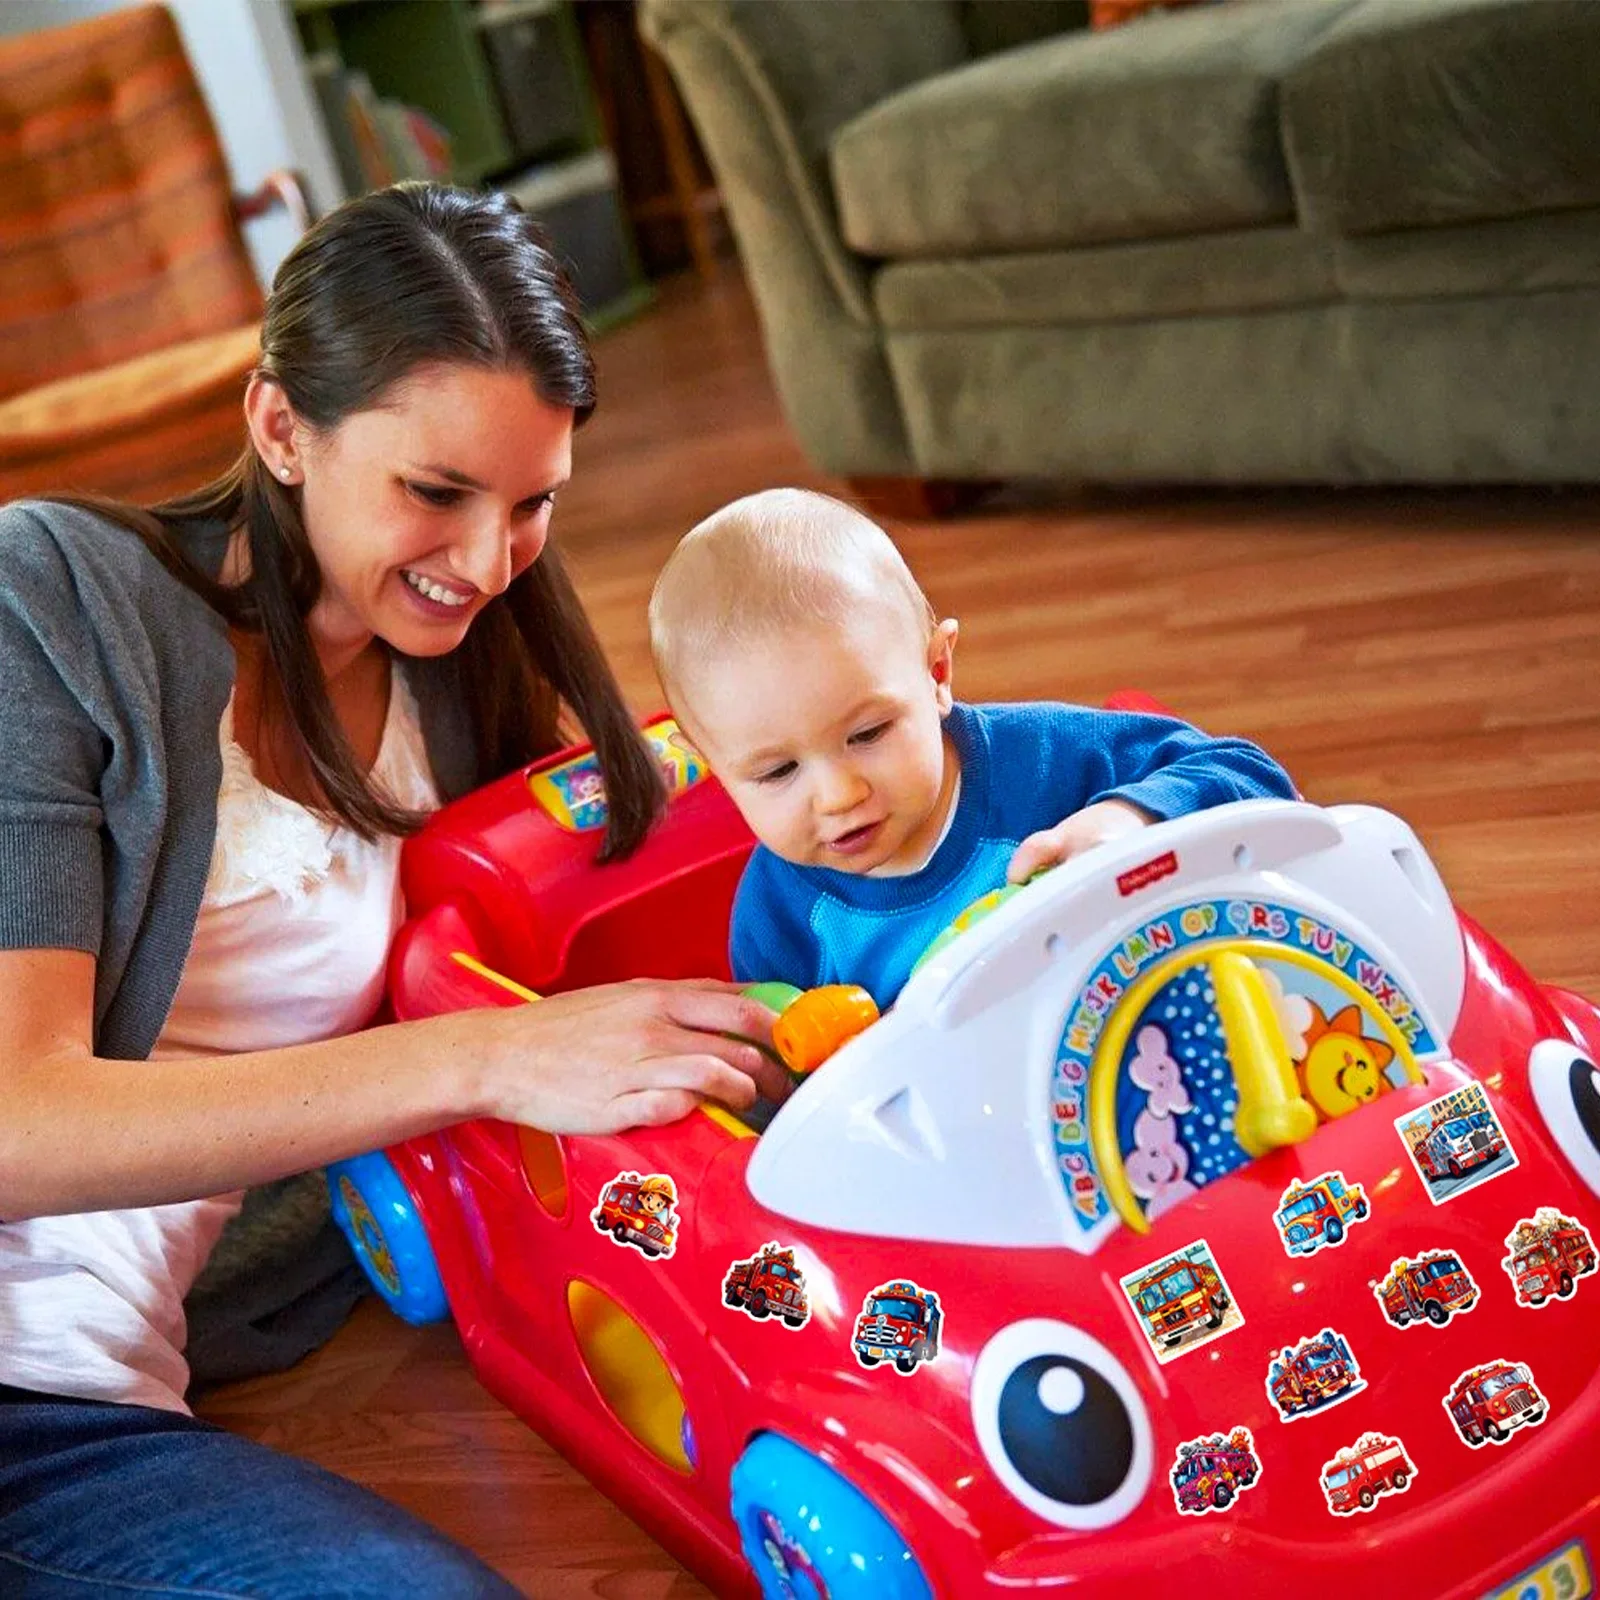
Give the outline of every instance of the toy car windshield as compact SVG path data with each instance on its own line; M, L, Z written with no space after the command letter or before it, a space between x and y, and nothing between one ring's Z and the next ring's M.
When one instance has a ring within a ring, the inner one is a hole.
M1465 991L1464 947L1454 908L1426 853L1405 823L1378 809L1249 800L1164 824L1092 851L1039 878L935 954L912 977L889 1014L846 1045L775 1117L749 1162L749 1189L766 1208L799 1221L877 1236L1093 1250L1119 1224L1136 1229L1269 1150L1304 1141L1321 1125L1422 1077L1421 1064L1444 1055ZM1475 1132L1464 1115L1446 1125L1466 1139Z

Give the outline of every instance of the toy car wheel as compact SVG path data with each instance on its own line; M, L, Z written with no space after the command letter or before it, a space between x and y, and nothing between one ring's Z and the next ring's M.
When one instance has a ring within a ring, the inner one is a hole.
M1363 1509L1370 1509L1374 1502L1374 1496L1369 1488L1363 1487L1359 1492L1358 1498L1360 1504Z
M641 1247L645 1255L652 1257L656 1257L660 1255L661 1251L660 1247L650 1243L644 1243Z
M449 1305L430 1240L407 1186L387 1154L378 1151L335 1163L327 1169L332 1213L376 1291L400 1318L417 1325L440 1321L449 1316Z
M782 1314L784 1322L789 1326L796 1327L803 1325L804 1317L797 1313L787 1311Z
M1219 1482L1215 1485L1212 1495L1212 1503L1217 1510L1223 1510L1230 1504L1233 1497L1232 1492L1227 1484Z
M1404 1327L1410 1322L1410 1315L1408 1311L1403 1310L1394 1314L1391 1319L1397 1327Z
M1226 1311L1229 1307L1231 1303L1229 1297L1226 1293L1218 1293L1213 1302L1214 1306L1219 1310Z
M857 1352L864 1365L875 1366L881 1361L883 1352L879 1349L872 1347L864 1347Z
M1455 1157L1451 1157L1449 1163L1449 1169L1450 1175L1454 1178L1460 1178L1462 1175L1462 1169L1460 1163Z
M1424 1309L1427 1319L1436 1326L1443 1326L1448 1321L1448 1311L1439 1301L1431 1300L1426 1303Z
M1326 1240L1331 1246L1340 1242L1344 1235L1344 1226L1337 1218L1329 1218L1325 1224L1324 1231Z
M909 1546L885 1516L855 1485L817 1457L775 1433L757 1435L746 1448L730 1474L731 1508L745 1555L767 1600L932 1600L932 1590Z
M895 1364L900 1373L909 1373L913 1371L918 1363L916 1357L908 1354L896 1355Z
M1486 1425L1486 1432L1488 1437L1495 1442L1502 1442L1507 1437L1507 1433L1498 1420L1491 1418Z
M1574 1281L1569 1273L1563 1272L1558 1283L1557 1293L1560 1298L1569 1298L1574 1291Z
M1365 1199L1357 1202L1354 1208L1354 1215L1357 1220L1362 1220L1366 1218L1369 1213L1369 1208Z
M619 1223L613 1226L612 1231L613 1237L620 1243L627 1243L627 1230L625 1226Z
M746 1308L755 1317L762 1320L770 1315L770 1307L764 1295L758 1293L753 1295Z
M1408 1481L1408 1473L1402 1469L1398 1469L1394 1472L1392 1481L1394 1490L1398 1492L1403 1491Z
M1220 1305L1213 1303L1210 1314L1207 1318L1205 1326L1209 1329L1215 1329L1220 1326L1224 1316L1224 1312Z
M725 1287L723 1293L723 1297L725 1305L737 1308L740 1304L740 1297L738 1291L730 1288Z

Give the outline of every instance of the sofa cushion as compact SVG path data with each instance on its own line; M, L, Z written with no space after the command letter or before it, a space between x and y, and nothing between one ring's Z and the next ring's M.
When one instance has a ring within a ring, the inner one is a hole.
M1600 203L1600 5L1594 0L1364 0L1329 31L1320 48L1285 75L1281 95L1284 142L1303 223L1327 233L1358 234L1422 226L1499 219Z
M969 64L905 88L846 123L833 137L832 164L843 238L858 252L884 258L992 254L1274 224L1292 219L1293 201L1277 133L1277 81L1357 0L1236 0L1102 33L1068 33Z

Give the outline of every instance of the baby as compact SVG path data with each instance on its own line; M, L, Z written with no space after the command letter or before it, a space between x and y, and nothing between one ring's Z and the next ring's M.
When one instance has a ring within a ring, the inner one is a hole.
M890 537L859 511L821 494L784 488L742 498L705 519L681 541L657 580L648 613L658 675L674 713L759 839L735 896L731 933L731 968L740 981L779 979L802 988L841 982L861 984L883 1009L892 1003L927 944L972 900L1131 830L1227 801L1293 794L1285 772L1246 740L1208 737L1176 719L1050 703L968 705L952 698L956 620L938 620Z

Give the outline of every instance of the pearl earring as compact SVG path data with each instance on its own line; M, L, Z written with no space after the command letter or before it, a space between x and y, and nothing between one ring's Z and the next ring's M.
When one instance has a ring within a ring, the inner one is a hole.
M284 465L279 468L280 476L287 481L292 475L292 470L288 465Z

